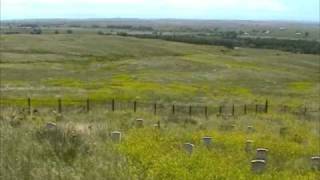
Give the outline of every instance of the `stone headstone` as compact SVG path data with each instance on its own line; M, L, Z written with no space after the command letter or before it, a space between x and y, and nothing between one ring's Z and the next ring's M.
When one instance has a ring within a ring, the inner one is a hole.
M136 119L136 126L137 128L141 128L145 125L143 125L144 120L142 119Z
M311 157L311 165L312 169L319 170L320 170L320 156L313 156L315 157Z
M153 124L153 127L157 129L160 129L160 121L156 122L158 123Z
M192 154L194 146L193 144L189 143L185 143L183 146L185 150L188 154Z
M46 124L46 129L51 130L56 130L57 128L57 127L56 123L54 123L50 122Z
M212 144L212 137L209 137L207 136L202 138L203 142L203 143L206 147L210 147Z
M253 149L253 141L251 140L247 140L245 144L245 151L247 152L251 152Z
M117 143L121 142L121 132L117 131L113 131L112 133L111 131L111 137L112 141Z
M262 148L258 148L256 151L256 160L265 160L266 162L267 158L268 149Z
M256 173L260 173L264 171L266 164L265 160L252 160L251 163L251 170Z

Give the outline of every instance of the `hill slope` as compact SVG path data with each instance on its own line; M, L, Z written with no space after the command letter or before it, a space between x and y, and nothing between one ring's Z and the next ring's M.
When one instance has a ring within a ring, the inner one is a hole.
M319 71L320 63L319 56L298 54L269 50L244 49L228 50L222 47L184 44L157 40L149 40L114 36L79 35L1 35L1 93L4 98L13 97L54 97L58 96L83 98L89 96L93 98L109 98L162 100L186 102L201 102L206 103L227 101L242 102L250 102L267 98L276 103L310 104L319 99Z

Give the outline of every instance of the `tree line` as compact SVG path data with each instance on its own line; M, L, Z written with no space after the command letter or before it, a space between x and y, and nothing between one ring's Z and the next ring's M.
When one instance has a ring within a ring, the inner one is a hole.
M123 36L133 36L139 38L143 38L160 39L170 41L189 43L195 44L216 45L223 46L232 49L236 47L262 48L265 49L273 49L291 52L295 53L314 54L320 54L320 42L316 41L302 40L282 39L272 38L249 38L239 37L234 34L236 33L225 33L223 36L208 36L186 35L165 35L157 33L149 34L133 34L135 35L125 33L117 34Z

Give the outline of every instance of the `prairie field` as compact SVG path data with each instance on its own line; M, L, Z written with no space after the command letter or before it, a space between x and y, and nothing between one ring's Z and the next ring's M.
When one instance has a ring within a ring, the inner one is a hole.
M268 98L273 104L304 105L317 104L320 88L319 79L320 75L319 71L320 63L319 56L313 55L296 54L273 50L263 50L239 48L232 50L217 46L195 45L158 40L140 39L127 37L74 34L68 35L58 34L60 35L1 35L1 92L3 99L27 98L25 97L49 99L58 97L69 98L84 98L89 97L93 99L138 99L154 101L210 103L247 103L263 101Z
M53 179L73 180L88 179L219 179L271 179L296 179L315 180L320 174L312 164L311 157L320 156L320 124L319 120L320 78L320 60L318 55L297 54L275 50L243 48L228 49L220 46L198 45L151 39L143 39L110 35L76 34L49 34L33 35L25 34L0 36L1 109L0 124L0 179L28 179L32 180ZM266 113L241 113L236 115L212 113L208 117L191 115L187 113L173 114L171 108L171 104L208 106L211 112L210 107L222 105L240 107L244 104L252 105L264 104L267 99L271 109ZM85 103L71 103L88 98L93 101L105 100L109 102L113 99L124 102L131 101L143 102L169 104L167 111L157 114L150 110L138 108L136 112L128 108L120 108L113 111L105 107L93 107L87 112L78 108L68 108L67 106L80 106ZM268 148L265 170L259 173L252 172L250 162L256 158L256 148ZM315 111L303 114L277 110L283 105L293 108L307 108ZM121 132L121 140L116 142L110 134L115 131ZM57 111L56 99L63 99L63 112ZM194 147L191 153L185 150L184 143L192 143ZM212 137L212 143L208 145L204 144L202 137ZM250 149L246 148L246 140L253 140ZM27 97L32 99L29 113L27 106ZM136 119L143 118L143 124L138 127ZM52 123L55 127L48 127L48 123Z

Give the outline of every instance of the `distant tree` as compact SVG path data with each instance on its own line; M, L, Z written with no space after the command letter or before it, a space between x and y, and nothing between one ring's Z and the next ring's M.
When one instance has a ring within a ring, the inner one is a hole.
M128 36L128 33L126 32L117 32L117 35L120 36Z
M72 34L74 32L71 30L67 30L67 34Z
M256 48L271 49L275 49L297 53L316 54L320 54L320 42L316 41L302 40L278 39L274 38L237 38L233 39L232 36L227 35L228 39L223 36L219 37L193 36L195 35L172 35L174 34L166 35L161 35L161 36L153 34L137 34L133 35L127 34L128 36L132 36L140 38L144 38L163 39L163 40L181 42L196 44L200 44L215 45L224 46L232 50L235 47L247 47Z
M54 34L59 34L60 33L57 29L56 31L55 29Z
M39 28L33 28L30 33L33 34L42 34L42 30Z
M100 35L104 35L104 32L100 31L98 31L97 34Z
M237 32L233 31L228 31L223 33L223 37L227 39L236 39L238 35Z
M304 34L306 38L309 36L309 32L305 32L305 34Z

